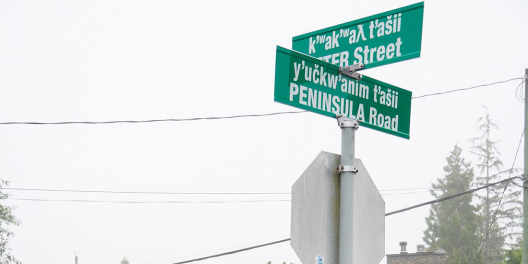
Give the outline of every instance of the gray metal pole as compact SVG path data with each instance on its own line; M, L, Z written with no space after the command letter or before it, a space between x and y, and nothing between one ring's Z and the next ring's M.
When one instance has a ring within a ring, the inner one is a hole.
M339 264L353 264L353 231L354 223L353 219L354 213L354 193L355 175L357 171L355 167L355 132L358 127L358 122L355 120L347 118L342 116L338 118L338 123L341 128L342 133L341 148L341 164L339 168L341 174L340 199L340 224L339 235Z
M522 264L528 264L528 191L528 182L525 180L523 184L523 234L522 257ZM525 69L524 84L525 105L524 122L524 166L523 177L528 177L528 142L527 138L528 128L528 83L527 79L528 75L528 69Z

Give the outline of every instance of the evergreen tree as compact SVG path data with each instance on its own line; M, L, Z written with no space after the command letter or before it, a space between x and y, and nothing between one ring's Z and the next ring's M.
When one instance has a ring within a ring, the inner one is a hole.
M14 263L18 264L20 263L11 253L10 249L7 245L10 238L14 235L13 232L6 228L10 225L18 225L19 223L18 219L14 216L13 211L13 207L11 207L0 204L0 264L5 264ZM9 186L9 182L0 179L0 190L5 186ZM8 199L9 195L0 191L0 196L0 200Z
M424 232L424 242L428 244L429 250L444 249L450 258L450 264L484 263L481 256L477 258L479 247L479 241L482 241L479 234L479 221L478 210L472 203L472 195L468 194L431 205L430 215L426 218L427 228ZM446 158L448 164L443 169L447 174L442 178L437 180L437 183L433 183L431 194L438 199L469 190L474 177L473 170L468 163L461 157L462 149L456 145L448 158Z
M500 263L503 259L503 248L508 239L511 241L516 241L519 234L515 227L520 226L520 220L522 216L522 206L517 197L521 190L515 190L513 184L509 183L506 183L487 187L483 194L476 194L479 200L479 211L482 221L480 228L485 240L482 251L486 264L493 264ZM504 170L502 162L499 157L500 153L496 146L497 141L492 141L490 135L493 129L498 129L498 126L491 121L488 111L484 117L479 118L477 125L482 134L478 137L469 140L474 144L472 153L477 155L479 162L477 165L481 175L476 177L476 184L480 186L495 182L510 176L516 170L512 169Z

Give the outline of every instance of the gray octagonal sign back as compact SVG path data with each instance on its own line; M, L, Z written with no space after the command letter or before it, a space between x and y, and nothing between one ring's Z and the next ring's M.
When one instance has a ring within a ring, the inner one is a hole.
M321 152L295 183L292 188L291 245L303 264L321 263L326 264L339 264L339 228L340 202L340 181L339 174L336 169L340 162L340 155L325 152ZM361 161L356 158L356 166L359 172L355 175L354 204L353 250L353 264L378 264L385 255L385 203Z

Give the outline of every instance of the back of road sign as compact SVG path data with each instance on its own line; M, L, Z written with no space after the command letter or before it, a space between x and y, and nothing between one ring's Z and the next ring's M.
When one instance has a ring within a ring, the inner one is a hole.
M303 264L309 264L321 262L325 264L337 264L339 260L339 228L340 202L340 178L336 169L340 161L340 155L325 152L321 152L295 183L292 188L291 245ZM378 264L384 256L385 234L385 203L361 161L356 158L356 166L359 171L356 175L356 183L354 193L354 227L353 264Z

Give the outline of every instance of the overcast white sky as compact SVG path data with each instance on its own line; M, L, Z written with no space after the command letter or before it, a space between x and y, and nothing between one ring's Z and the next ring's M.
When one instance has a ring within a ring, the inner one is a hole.
M17 121L41 122L135 120L224 116L292 111L297 109L273 102L276 44L291 49L291 37L412 4L417 1L93 1L0 1L0 122ZM340 153L340 131L334 119L310 113L266 117L203 121L135 124L38 126L34 125L4 125L0 127L0 178L11 181L11 187L81 190L180 192L291 192L291 186L320 151ZM26 201L17 199L135 201L217 201L290 199L289 195L168 195L75 193L11 190L7 205L16 206L15 213L21 221L10 244L13 254L24 263L74 263L75 251L81 263L118 263L124 256L133 264L172 263L243 245L247 246L290 237L290 202L232 203L136 204ZM528 65L527 2L519 0L495 1L436 1L425 1L421 58L363 71L366 75L412 91L414 96L522 77ZM494 132L505 166L511 166L523 127L523 104L515 99L515 91L521 80L469 91L413 100L410 141L365 128L357 131L356 156L362 160L379 190L427 188L443 174L445 159L456 144L462 147L466 158L474 162L467 140L479 134L474 122L485 113L481 106L486 105L501 130ZM398 241L407 240L412 253L421 242L429 207L386 217L386 253L399 253ZM205 261L200 263L265 263L300 262L287 242L277 245ZM433 199L425 189L418 193L382 191L388 212ZM522 147L515 166L522 167Z

